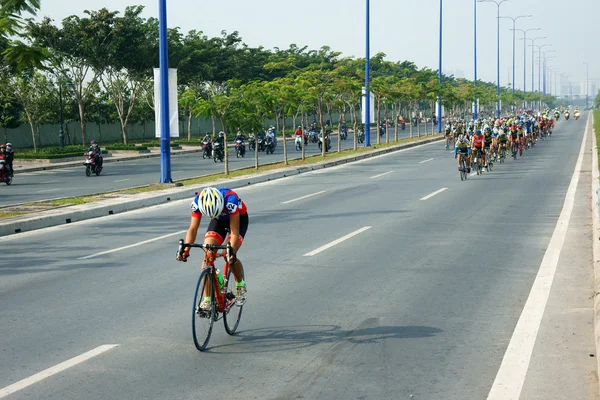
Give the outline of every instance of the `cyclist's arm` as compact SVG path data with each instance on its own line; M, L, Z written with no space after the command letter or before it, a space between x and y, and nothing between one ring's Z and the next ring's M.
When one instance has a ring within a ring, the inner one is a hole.
M235 214L230 216L230 230L229 241L231 244L236 254L241 245L240 238L240 213Z
M185 243L194 243L196 239L199 227L200 226L201 216L199 216L193 215L196 213L192 214L192 215L189 228L186 234L186 235ZM189 252L190 248L187 248L185 251L186 256L189 256Z

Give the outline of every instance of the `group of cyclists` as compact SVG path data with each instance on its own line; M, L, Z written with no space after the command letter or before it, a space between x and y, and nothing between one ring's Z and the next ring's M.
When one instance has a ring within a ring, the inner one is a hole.
M481 172L488 171L493 163L497 161L503 162L505 158L511 154L516 160L517 154L522 157L523 151L533 147L539 139L550 136L556 123L563 114L567 121L570 115L570 109L561 107L551 112L548 108L542 112L527 111L517 114L510 114L500 118L486 118L474 120L467 122L463 119L450 119L446 122L444 131L446 139L446 146L447 150L453 144L455 158L458 160L458 168L461 172L466 166L467 174L471 172L472 161L481 167ZM579 110L576 106L574 113L576 120L579 116Z

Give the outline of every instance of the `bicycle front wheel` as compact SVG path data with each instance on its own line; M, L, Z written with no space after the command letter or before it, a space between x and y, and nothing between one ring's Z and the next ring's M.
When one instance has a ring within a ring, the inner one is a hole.
M230 335L233 335L237 329L241 319L243 309L243 305L239 306L235 304L236 298L236 286L234 276L230 268L229 267L227 275L226 304L223 316L224 324L226 332ZM244 271L242 266L242 279L245 279Z
M205 350L208 344L211 335L216 314L216 305L215 292L213 284L213 278L209 268L201 273L196 286L192 314L192 329L194 344L199 351ZM201 310L200 305L204 299L206 292L211 298L210 307Z

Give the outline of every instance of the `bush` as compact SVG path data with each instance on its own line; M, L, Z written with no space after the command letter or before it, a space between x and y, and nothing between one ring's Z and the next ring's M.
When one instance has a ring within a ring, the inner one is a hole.
M106 147L106 150L113 150L117 151L122 150L130 150L134 151L139 150L147 150L147 145L141 146L137 146L133 144L127 144L129 145L121 144L113 144L111 145Z
M19 153L15 152L15 159L53 159L73 157L83 157L84 150L80 152L65 153L57 154L53 154L41 152L36 152L38 153L31 152Z
M146 142L142 143L142 145L147 148L150 147L161 147L161 143L159 142ZM179 145L172 142L171 141L170 147L176 147Z

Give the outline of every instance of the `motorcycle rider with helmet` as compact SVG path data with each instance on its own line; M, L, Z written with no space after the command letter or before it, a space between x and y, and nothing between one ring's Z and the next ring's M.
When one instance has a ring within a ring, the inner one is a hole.
M102 167L103 162L102 151L96 140L92 140L90 143L90 148L87 150L92 152L94 156L95 163L98 167Z
M13 163L14 157L14 152L12 149L12 144L10 143L6 143L6 147L4 151L5 156L5 160L8 165L10 174L11 177L15 176L14 175Z
M237 141L241 141L241 146L242 154L245 154L246 150L245 145L246 138L244 134L240 131L238 129L237 135L235 139Z

